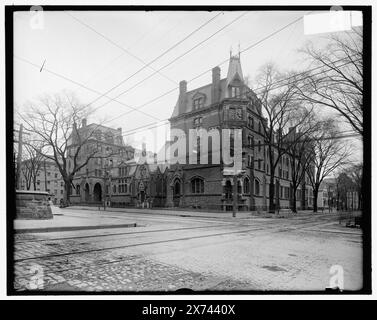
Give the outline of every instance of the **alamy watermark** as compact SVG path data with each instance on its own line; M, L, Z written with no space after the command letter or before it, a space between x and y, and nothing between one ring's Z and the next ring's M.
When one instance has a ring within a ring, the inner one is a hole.
M147 154L143 152L143 148L136 150L134 157L136 163L146 163L150 164L157 163L164 163L168 165L179 164L223 164L233 171L238 172L242 169L242 129L217 129L207 130L203 128L189 129L187 135L183 129L173 128L170 135L171 141L156 153L152 153ZM156 133L153 133L153 137L156 138Z

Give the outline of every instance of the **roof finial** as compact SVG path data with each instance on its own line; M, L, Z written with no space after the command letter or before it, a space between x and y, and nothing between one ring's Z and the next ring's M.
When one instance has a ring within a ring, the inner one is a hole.
M240 42L239 40L238 47L238 56L240 60L240 52L241 54L240 46Z

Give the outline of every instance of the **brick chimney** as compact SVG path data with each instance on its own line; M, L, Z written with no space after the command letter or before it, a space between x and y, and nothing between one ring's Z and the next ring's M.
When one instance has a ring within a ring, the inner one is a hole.
M179 83L179 114L185 113L186 111L187 103L187 99L186 95L187 91L187 81L184 80Z
M221 70L217 65L216 67L212 69L212 80L211 99L211 103L216 103L220 101L220 82Z

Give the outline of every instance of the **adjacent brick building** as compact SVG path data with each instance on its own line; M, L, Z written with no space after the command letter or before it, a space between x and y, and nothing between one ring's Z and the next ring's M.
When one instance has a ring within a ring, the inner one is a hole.
M110 194L110 182L112 171L116 168L125 160L134 158L134 150L131 146L126 146L123 139L121 128L116 129L93 123L87 126L87 120L83 118L81 126L78 130L78 134L82 139L86 139L77 158L78 163L86 160L88 153L97 150L95 157L91 158L86 166L82 167L75 175L72 185L70 199L71 203L98 204L108 199ZM73 167L73 157L75 149L78 146L77 141L78 138L73 135L69 143L68 152L69 156L68 163L68 171Z

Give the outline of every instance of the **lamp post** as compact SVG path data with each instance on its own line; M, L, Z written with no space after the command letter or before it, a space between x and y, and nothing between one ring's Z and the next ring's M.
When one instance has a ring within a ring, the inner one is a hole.
M236 213L238 210L238 182L237 176L236 173L233 177L233 209L232 216L235 217L236 217Z

